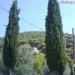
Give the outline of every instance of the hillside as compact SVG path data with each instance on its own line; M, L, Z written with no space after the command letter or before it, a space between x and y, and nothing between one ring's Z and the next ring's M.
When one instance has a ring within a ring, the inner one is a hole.
M35 44L39 44L41 46L45 46L45 32L37 31L34 31L30 32L26 32L20 33L18 38L19 42L19 45L27 44L26 43L31 45L32 46L37 45ZM73 43L72 38L72 34L64 34L64 36L66 43L66 47L70 47L69 48L73 46L72 41ZM3 44L3 38L0 37L0 50L2 48ZM70 44L71 44L71 45L70 46Z
M34 32L26 32L20 33L18 38L19 44L19 46L25 44L29 44L33 47L34 46L38 46L38 48L44 47L45 45L45 32L36 31ZM0 50L2 48L3 44L3 39L5 38L0 38Z

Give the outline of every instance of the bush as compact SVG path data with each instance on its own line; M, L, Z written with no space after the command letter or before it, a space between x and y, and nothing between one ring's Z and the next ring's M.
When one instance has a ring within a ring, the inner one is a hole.
M46 62L45 55L42 53L40 53L36 55L34 61L34 67L35 71L40 75L43 75L45 67L46 67Z
M2 56L2 51L0 54L0 75L4 74L3 73L4 67Z
M33 61L32 50L30 49L32 49L30 45L28 44L24 45L22 45L19 49L19 56L17 64L14 71L15 75L32 75L32 74L36 75L38 74L34 73L33 66Z

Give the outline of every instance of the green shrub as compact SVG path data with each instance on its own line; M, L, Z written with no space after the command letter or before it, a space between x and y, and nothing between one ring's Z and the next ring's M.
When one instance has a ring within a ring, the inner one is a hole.
M43 71L46 65L46 61L45 56L43 53L40 53L36 55L34 61L34 68L37 72L39 75L43 75L44 72Z
M32 49L30 45L28 44L24 45L22 45L19 49L19 56L16 67L15 68L14 73L17 75L33 75L31 74L37 75L33 69L33 61L32 50L30 49Z

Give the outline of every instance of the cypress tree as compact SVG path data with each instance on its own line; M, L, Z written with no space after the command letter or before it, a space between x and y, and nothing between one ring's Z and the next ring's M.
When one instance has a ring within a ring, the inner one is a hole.
M47 64L50 70L50 72L57 72L60 74L58 75L62 75L65 67L65 55L64 57L65 53L63 39L63 34L62 25L60 12L59 5L57 1L58 0L49 0L48 7L48 14L46 18L46 54Z
M3 58L5 66L7 67L9 71L8 72L9 74L7 75L10 75L12 70L13 70L15 65L17 61L18 51L18 36L19 30L19 26L18 21L19 23L19 16L18 18L19 11L17 7L17 0L15 0L13 3L11 9L10 7L9 17L9 21L6 31L5 39L4 43L3 52Z

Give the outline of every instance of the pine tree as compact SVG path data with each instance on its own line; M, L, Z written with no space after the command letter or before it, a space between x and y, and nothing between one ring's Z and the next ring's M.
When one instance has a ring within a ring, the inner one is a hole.
M65 53L63 39L63 34L62 25L60 12L59 5L57 1L58 0L49 0L48 7L48 14L46 18L46 53L47 63L50 70L50 72L57 71L55 72L59 72L59 75L62 75L65 67L65 55L64 57Z
M18 18L19 11L17 7L17 0L15 0L13 3L11 9L10 7L9 17L9 21L6 31L5 39L4 43L3 52L3 58L5 66L9 69L9 74L9 75L12 73L10 73L14 68L15 65L17 61L18 51L18 36L19 30L19 26L18 21L19 23L19 16Z

